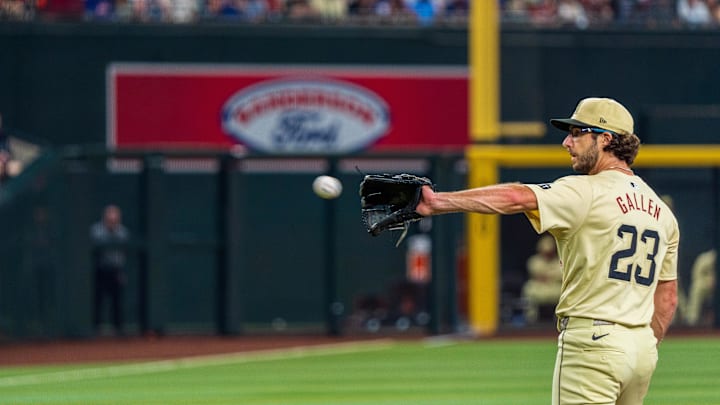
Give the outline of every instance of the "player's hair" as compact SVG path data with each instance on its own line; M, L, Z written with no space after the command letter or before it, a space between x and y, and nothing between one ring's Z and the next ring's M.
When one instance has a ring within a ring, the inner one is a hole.
M638 153L641 142L639 138L634 133L629 135L613 135L611 142L603 149L606 151L611 152L619 159L625 161L628 165L632 165Z

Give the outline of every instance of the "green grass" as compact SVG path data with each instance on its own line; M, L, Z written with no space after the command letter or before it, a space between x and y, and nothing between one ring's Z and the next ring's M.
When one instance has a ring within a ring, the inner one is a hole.
M411 404L481 404L514 405L549 404L555 345L555 340L470 341L468 342L398 342L334 348L206 358L198 361L41 367L16 367L0 369L0 404L282 404L350 404L354 405ZM660 360L646 404L687 405L720 405L720 339L668 338L661 347Z

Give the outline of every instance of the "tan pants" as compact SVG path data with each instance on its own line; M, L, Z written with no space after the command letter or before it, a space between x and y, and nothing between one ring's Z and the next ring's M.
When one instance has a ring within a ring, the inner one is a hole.
M650 327L627 327L617 324L599 324L591 319L571 318L558 337L558 349L553 380L552 405L590 404L615 405L641 405L647 393L652 375L655 369L658 357L656 345L657 341Z
M688 295L685 311L685 317L688 325L694 326L700 324L703 306L706 301L713 297L714 285L704 285L697 283L692 286Z

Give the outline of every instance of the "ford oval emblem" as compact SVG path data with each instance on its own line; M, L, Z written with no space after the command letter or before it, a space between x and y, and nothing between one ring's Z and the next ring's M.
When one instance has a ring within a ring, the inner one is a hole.
M389 126L389 110L385 101L372 91L354 84L335 80L306 80L276 79L259 83L240 90L227 100L222 109L222 125L224 131L252 149L268 153L287 153L302 154L325 153L345 153L363 149L387 133Z

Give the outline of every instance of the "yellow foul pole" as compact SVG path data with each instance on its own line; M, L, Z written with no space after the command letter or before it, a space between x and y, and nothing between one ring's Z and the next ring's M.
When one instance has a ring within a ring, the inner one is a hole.
M475 142L493 142L498 140L500 132L499 107L499 29L497 1L491 0L474 0L471 5L471 17L469 25L470 41L469 46L470 82L470 132L471 140Z
M500 135L499 110L499 28L497 0L476 0L471 3L471 16L469 26L469 63L470 78L469 85L470 137L471 143L491 143L497 141ZM493 216L470 214L468 218L468 287L469 324L473 331L480 335L491 335L496 332L499 321L500 264L499 259L499 218ZM498 182L497 167L493 161L484 162L469 158L469 187L477 187Z

